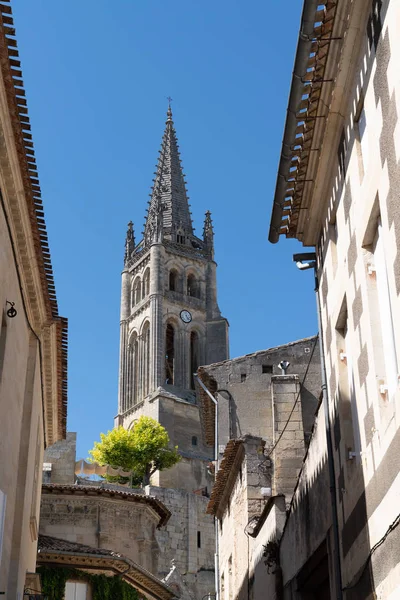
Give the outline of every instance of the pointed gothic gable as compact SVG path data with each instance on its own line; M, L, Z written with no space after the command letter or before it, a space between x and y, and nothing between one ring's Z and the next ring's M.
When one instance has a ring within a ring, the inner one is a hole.
M152 240L155 230L162 229L162 233L180 235L193 235L193 227L184 177L181 164L176 133L173 123L171 107L168 107L167 119L153 187L145 227L145 240Z

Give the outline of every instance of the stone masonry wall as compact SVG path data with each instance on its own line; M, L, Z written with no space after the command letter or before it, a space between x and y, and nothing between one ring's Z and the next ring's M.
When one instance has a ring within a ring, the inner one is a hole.
M158 577L165 577L171 568L171 560L175 560L176 565L193 596L199 600L208 593L214 594L214 565L215 539L213 518L205 513L208 502L208 498L180 490L161 488L152 486L145 491L163 502L173 514L166 526L156 532L156 536L160 549L158 568Z
M97 548L104 548L119 552L153 573L157 573L158 546L155 533L159 518L152 508L141 503L127 501L116 497L112 499L100 496L76 496L69 494L48 494L44 491L41 504L40 533L69 541L85 544Z
M77 433L72 432L67 432L66 439L58 442L50 446L45 450L43 462L52 464L50 479L50 483L67 484L73 484L75 480L76 440Z
M302 411L300 399L300 383L297 375L284 375L271 377L272 400L274 413L274 434L273 443L277 444L273 454L274 467L273 490L273 495L285 494L288 504L291 499L301 467L305 451Z

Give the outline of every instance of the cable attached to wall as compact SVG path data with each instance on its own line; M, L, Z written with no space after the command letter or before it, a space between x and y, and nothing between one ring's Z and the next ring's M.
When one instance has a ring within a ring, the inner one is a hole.
M44 395L44 383L43 362L42 345L40 337L38 336L30 322L26 305L20 271L19 270L19 265L11 228L2 192L0 189L0 203L4 216L9 237L17 276L23 309L27 324L30 330L38 342L39 352L39 363L40 369L42 410L43 420L44 446L47 447L46 441L46 437Z
M362 569L355 582L351 584L349 584L342 588L342 591L346 591L355 588L359 583L365 571L371 560L373 553L384 543L386 539L393 530L397 528L400 523L400 513L391 524L388 528L384 535L371 549Z

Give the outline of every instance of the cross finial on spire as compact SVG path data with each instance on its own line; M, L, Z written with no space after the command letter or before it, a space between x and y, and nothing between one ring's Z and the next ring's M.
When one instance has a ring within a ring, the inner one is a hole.
M173 100L171 96L169 96L167 97L168 103L167 118L167 122L172 122L172 113L171 104L172 100Z

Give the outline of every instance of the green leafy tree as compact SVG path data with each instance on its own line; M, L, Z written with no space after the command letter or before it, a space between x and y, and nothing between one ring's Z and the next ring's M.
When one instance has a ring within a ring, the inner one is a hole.
M151 475L158 470L164 470L173 466L181 459L176 447L172 449L169 446L169 437L167 431L156 421L150 417L142 416L134 425L132 429L126 430L121 426L110 431L106 434L100 433L101 442L94 442L94 448L89 451L90 456L89 461L93 463L95 462L102 466L110 466L115 469L119 468L131 474L131 485L137 485L141 483L145 485L149 484ZM108 481L121 481L117 476L105 476Z

